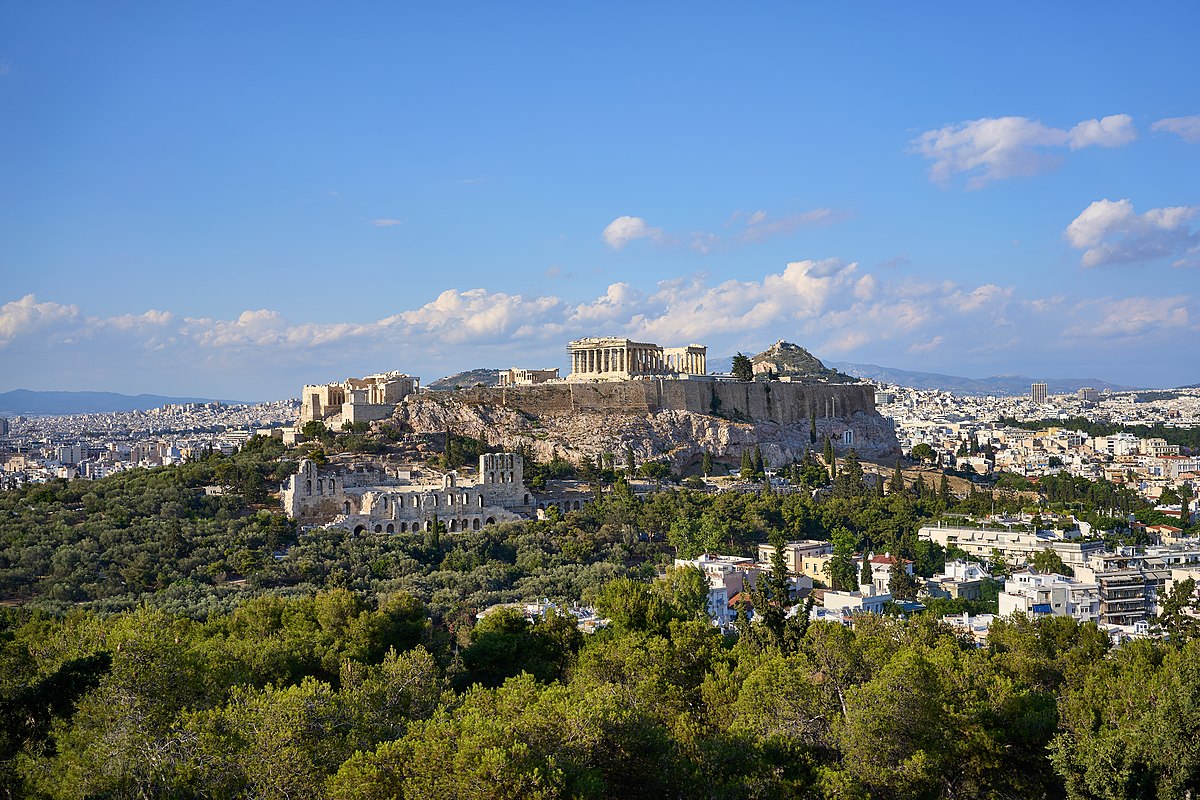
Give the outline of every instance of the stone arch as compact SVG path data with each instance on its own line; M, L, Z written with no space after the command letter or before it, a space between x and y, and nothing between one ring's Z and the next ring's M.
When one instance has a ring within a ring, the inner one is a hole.
M580 501L577 500L573 502L572 506L573 510L579 510L581 509L581 505Z
M388 498L385 494L381 499L382 505L382 510L386 513L388 510L389 505Z
M306 480L306 495L312 495L312 485L313 483L311 479Z
M408 531L408 524L407 522L403 522L401 523L400 524L400 530L403 534L404 533Z
M481 526L478 518L472 519L472 530L479 530Z
M490 525L495 524L495 520L494 517L489 516L484 522L485 525Z
M373 529L375 533L382 533L383 529L381 524L375 524L374 529Z
M390 534L395 533L395 527L393 523L387 524L385 529L386 533Z
M527 506L530 502L530 496L528 493L524 494L524 499L523 504Z
M449 526L449 532L456 532L459 530L458 519L451 519Z
M349 515L351 512L351 505L349 501L344 501L342 506L344 515Z
M359 535L363 534L366 530L365 526L360 524L355 527L353 531L354 535Z

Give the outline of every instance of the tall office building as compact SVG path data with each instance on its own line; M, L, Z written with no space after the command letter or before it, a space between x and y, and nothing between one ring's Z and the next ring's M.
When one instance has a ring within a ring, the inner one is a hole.
M1042 404L1047 401L1048 391L1048 385L1045 383L1033 383L1031 386L1031 398L1034 403Z

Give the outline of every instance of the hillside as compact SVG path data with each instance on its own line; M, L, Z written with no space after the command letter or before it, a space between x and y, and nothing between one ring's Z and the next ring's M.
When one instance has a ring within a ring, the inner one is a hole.
M498 386L500 370L491 368L476 368L440 378L428 384L425 388L437 391L445 391L473 387L479 385L487 387Z
M547 461L558 455L575 462L606 453L624 453L630 447L639 461L666 459L673 470L684 475L695 469L706 451L719 461L736 465L743 451L759 447L770 464L786 464L800 459L813 445L806 424L783 424L771 421L737 422L706 414L679 410L664 410L653 413L626 413L610 411L579 411L533 414L513 408L467 402L455 393L424 393L410 396L398 406L391 424L419 434L440 434L448 429L467 436L485 434L489 444L513 450L528 446L540 460ZM817 418L817 441L828 436L839 443L845 430L852 431L856 450L865 458L892 458L899 452L892 424L878 415L858 412L846 418Z

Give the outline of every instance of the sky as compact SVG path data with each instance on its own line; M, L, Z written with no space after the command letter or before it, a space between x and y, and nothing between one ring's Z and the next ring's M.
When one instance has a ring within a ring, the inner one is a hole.
M568 367L568 340L610 334L669 346L704 343L713 359L790 340L829 360L969 376L1094 377L1127 385L1165 387L1200 381L1200 58L1200 3L1050 3L414 3L43 2L0 4L0 389L93 390L252 399L295 397L303 385L394 369L432 379L476 367Z

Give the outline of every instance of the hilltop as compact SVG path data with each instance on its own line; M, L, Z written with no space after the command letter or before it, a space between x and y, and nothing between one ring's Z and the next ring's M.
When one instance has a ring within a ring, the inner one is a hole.
M803 347L780 339L765 351L750 357L755 373L771 373L779 377L788 377L814 383L854 383L856 379L837 370L826 367L822 362Z

